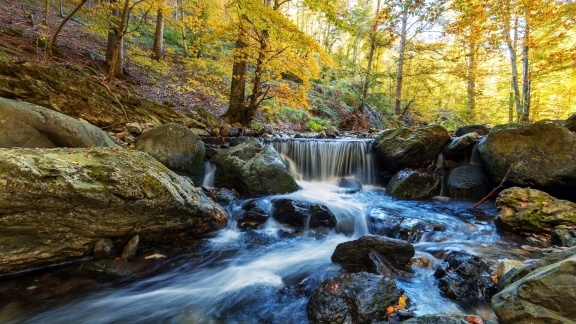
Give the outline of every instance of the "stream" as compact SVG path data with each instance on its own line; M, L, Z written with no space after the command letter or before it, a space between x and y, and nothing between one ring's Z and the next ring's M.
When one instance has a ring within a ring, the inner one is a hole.
M57 268L0 280L0 323L295 323L307 323L306 306L310 294L323 280L343 273L342 268L329 260L335 248L340 243L379 232L372 220L398 216L441 224L444 229L422 237L415 245L416 257L428 257L434 262L428 267L412 266L415 274L409 281L395 280L411 299L415 315L443 313L480 315L484 320L496 320L488 302L457 303L442 296L433 275L439 256L446 251L465 251L478 255L495 265L500 258L527 259L527 255L519 247L524 243L517 238L507 237L496 230L492 221L497 209L492 203L486 203L475 209L470 209L474 202L438 197L424 201L397 200L387 195L384 189L376 184L374 160L370 151L371 142L366 140L322 141L303 140L271 142L284 157L302 190L290 194L258 198L258 205L269 212L274 199L284 198L326 205L338 219L338 227L330 232L309 230L298 234L292 229L270 219L258 230L240 231L235 221L242 202L227 206L230 217L227 227L185 253L161 261L157 267L141 275L125 279L105 280L83 276L75 276L73 271ZM338 187L337 180L342 177L356 177L363 185L362 191L352 192ZM204 184L210 185L208 176Z

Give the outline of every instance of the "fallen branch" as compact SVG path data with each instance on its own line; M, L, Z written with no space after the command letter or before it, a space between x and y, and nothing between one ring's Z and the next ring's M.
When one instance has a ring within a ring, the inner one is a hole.
M106 84L96 77L94 77L95 80L101 85L102 85L118 104L121 108L124 114L125 118L125 123L128 123L129 121L126 111L124 107L121 103L117 97Z
M490 193L483 198L470 208L475 208L477 207L484 202L491 196L499 189L503 187L504 184L507 180L512 169L513 168L509 168L506 174L499 185L493 189Z

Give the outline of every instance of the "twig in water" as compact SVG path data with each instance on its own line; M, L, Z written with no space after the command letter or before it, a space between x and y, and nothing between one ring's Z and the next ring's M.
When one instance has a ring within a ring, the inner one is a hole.
M512 169L513 168L509 168L506 174L499 185L493 189L490 193L483 198L470 208L475 208L477 207L485 201L491 196L499 189L503 187L504 184L507 180Z

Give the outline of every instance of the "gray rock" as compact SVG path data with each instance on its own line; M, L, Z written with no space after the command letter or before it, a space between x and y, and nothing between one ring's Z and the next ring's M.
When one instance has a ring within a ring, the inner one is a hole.
M546 266L538 267L507 287L492 298L492 306L498 318L501 323L575 323L576 315L576 281L574 277L576 270L576 254Z
M182 235L195 236L214 231L226 225L227 215L221 207L209 200L187 180L168 170L161 164L143 152L101 148L97 149L0 149L0 208L0 273L6 273L74 260L92 253L95 243L104 238L118 239L130 232L136 232L147 243L164 243Z
M126 123L126 127L129 132L134 135L138 135L142 134L143 130L141 125L138 123Z
M477 316L458 315L448 314L430 314L409 319L401 322L408 324L459 324L482 323L487 324L494 323L486 320L478 321L479 317ZM477 321L475 323L467 320L471 318Z
M271 145L264 146L255 139L250 139L236 146L222 150L214 155L210 161L217 165L214 176L215 186L225 188L234 189L239 193L246 196L253 195L265 195L287 193L298 190L298 186L280 156Z
M82 122L58 112L36 105L4 98L0 98L0 148L22 147L31 148L80 147L84 148L91 147L112 147L116 146L108 134L87 122Z
M257 201L252 199L245 202L242 206L242 211L236 220L239 227L243 229L250 228L256 228L267 221L270 216L258 205Z
M490 180L488 176L481 165L477 164L464 164L456 167L450 170L446 183L447 187L447 195L450 197L460 199L468 199L475 200L483 198L490 191Z
M94 250L94 258L97 259L112 259L115 257L114 248L114 243L112 240L108 239L102 239L97 242L96 243Z
M523 262L516 260L509 260L507 259L500 262L497 267L497 278L501 278L515 267L519 266L523 266Z
M206 156L206 151L203 143L198 135L194 134L191 130L179 124L169 123L154 128L140 136L135 145L135 149L149 154L167 167L174 171L190 176L195 183L199 182L203 174L204 161Z
M461 157L466 155L470 150L478 141L478 134L473 132L472 132L453 139L443 150L445 157L450 158Z
M556 226L563 225L572 227L576 226L576 204L566 200L557 199L539 190L527 188L512 187L501 192L496 200L498 210L495 221L496 226L512 232L518 232L525 231L535 233L546 232L551 233Z
M355 193L361 190L362 190L362 185L360 181L355 178L345 177L347 178L340 178L337 183L338 186L347 190L344 190L348 193Z
M405 168L424 168L432 164L450 137L446 129L443 126L435 125L414 129L404 127L383 131L375 140L372 147L380 166L384 169L390 172L395 173Z
M457 137L459 137L469 133L476 133L481 136L486 135L490 132L490 128L484 125L468 125L466 126L461 126L456 129L455 133Z
M279 199L273 201L274 208L273 217L281 223L291 226L299 230L306 229L313 229L322 227L329 228L333 228L338 224L335 216L326 206L318 204L314 204L286 199Z
M576 198L576 149L576 134L553 122L544 120L526 126L515 124L498 125L493 128L487 137L482 140L477 147L487 172L495 183L500 183L505 176L509 168L511 168L507 184L511 185L539 189L561 198Z
M574 230L560 229L555 229L552 233L551 238L551 242L556 245L559 246L564 246L568 247L575 246L576 244L576 231Z
M332 262L339 264L349 271L358 271L366 268L369 272L377 273L377 270L372 259L370 258L369 253L375 251L384 257L396 268L401 270L405 268L415 253L413 245L406 241L380 236L363 236L356 240L346 242L338 244L331 258Z
M414 170L403 170L394 175L386 187L386 192L392 196L399 199L426 199L435 196L439 191L440 187L440 178L438 174Z
M360 273L345 274L338 277L325 280L313 293L306 307L307 311L308 317L313 323L371 323L378 320L387 320L387 307L397 305L401 296L403 296L403 290L396 287L395 282L391 279L384 278L383 276L362 272ZM409 299L405 300L409 305Z
M421 241L426 237L426 241L430 241L431 233L437 233L444 230L446 228L441 224L435 223L431 223L427 221L416 218L390 215L387 211L379 208L370 211L370 215L368 219L370 232L377 235L382 235L393 238L407 241L412 243Z
M125 246L121 254L120 258L125 261L129 261L133 259L136 255L137 250L140 240L140 239L139 235L134 235L130 240Z

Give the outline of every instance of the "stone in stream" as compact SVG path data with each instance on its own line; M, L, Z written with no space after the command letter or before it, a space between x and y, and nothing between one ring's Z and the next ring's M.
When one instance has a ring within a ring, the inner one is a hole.
M433 173L425 172L417 170L402 170L394 175L386 187L386 192L395 198L402 199L424 199L433 197L439 193L440 185L440 175Z
M513 187L502 191L497 197L496 202L498 209L495 221L496 226L508 231L515 232L519 232L524 231L534 233L538 233L545 232L550 233L558 226L576 227L576 203L565 200L557 199L542 191L534 189L526 188Z
M354 193L358 192L362 190L362 185L360 181L354 178L350 177L346 177L344 178L340 178L337 183L338 187L344 188L346 193Z
M463 199L478 200L486 196L490 189L490 179L489 179L481 164L464 164L451 169L446 183L448 196L452 198Z
M364 271L368 271L373 273L377 273L377 269L372 258L370 256L370 252L374 251L378 253L388 261L395 269L402 270L406 269L415 252L413 245L406 241L379 236L363 236L356 240L346 242L338 244L331 258L332 262L339 264L347 270L351 272Z
M137 250L140 240L140 239L139 235L134 235L130 240L125 246L121 254L120 258L125 261L129 261L133 259L136 255Z
M381 320L387 320L387 308L398 305L402 296L408 306L409 301L404 294L403 290L396 287L394 280L382 276L364 272L345 274L325 280L313 293L306 307L308 318L315 323L370 323Z
M569 250L551 254L532 265L515 268L503 277L506 279L502 281L502 290L491 299L492 306L498 318L501 323L556 323L560 324L569 323L575 323L576 315L576 247Z
M452 251L440 265L437 269L434 275L439 279L439 289L448 297L463 300L477 298L489 300L497 291L497 284L492 279L489 265L479 257L468 254L464 252Z
M0 149L0 232L0 273L8 273L76 260L92 253L97 241L107 238L116 240L130 233L137 233L146 244L168 244L177 238L194 237L214 231L227 224L227 214L220 206L211 201L187 179L176 174L145 153L139 151L107 148L91 149L60 149Z
M427 221L412 217L398 216L391 215L388 211L382 208L376 208L371 210L368 218L370 233L407 241L413 243L426 239L426 241L430 241L430 236L445 229L444 225L437 223L431 223Z
M272 216L279 222L293 227L299 230L308 229L314 229L322 227L327 228L334 228L338 224L335 216L326 206L319 204L315 204L287 199L278 199L273 201L274 210Z
M453 158L464 157L478 141L478 133L472 132L453 139L443 150L443 153L446 158Z
M236 220L240 229L255 228L264 223L268 220L269 216L258 204L256 200L252 199L243 203L242 207L242 211Z
M96 242L94 250L94 258L97 259L113 259L115 256L114 246L114 242L112 240L108 239L102 239L97 242Z
M555 229L552 233L551 238L551 242L556 245L559 246L563 246L567 247L576 246L576 230L559 229Z
M473 133L475 133L481 136L486 135L490 132L490 128L485 125L464 125L466 126L461 126L456 129L455 134L458 138L466 134Z

